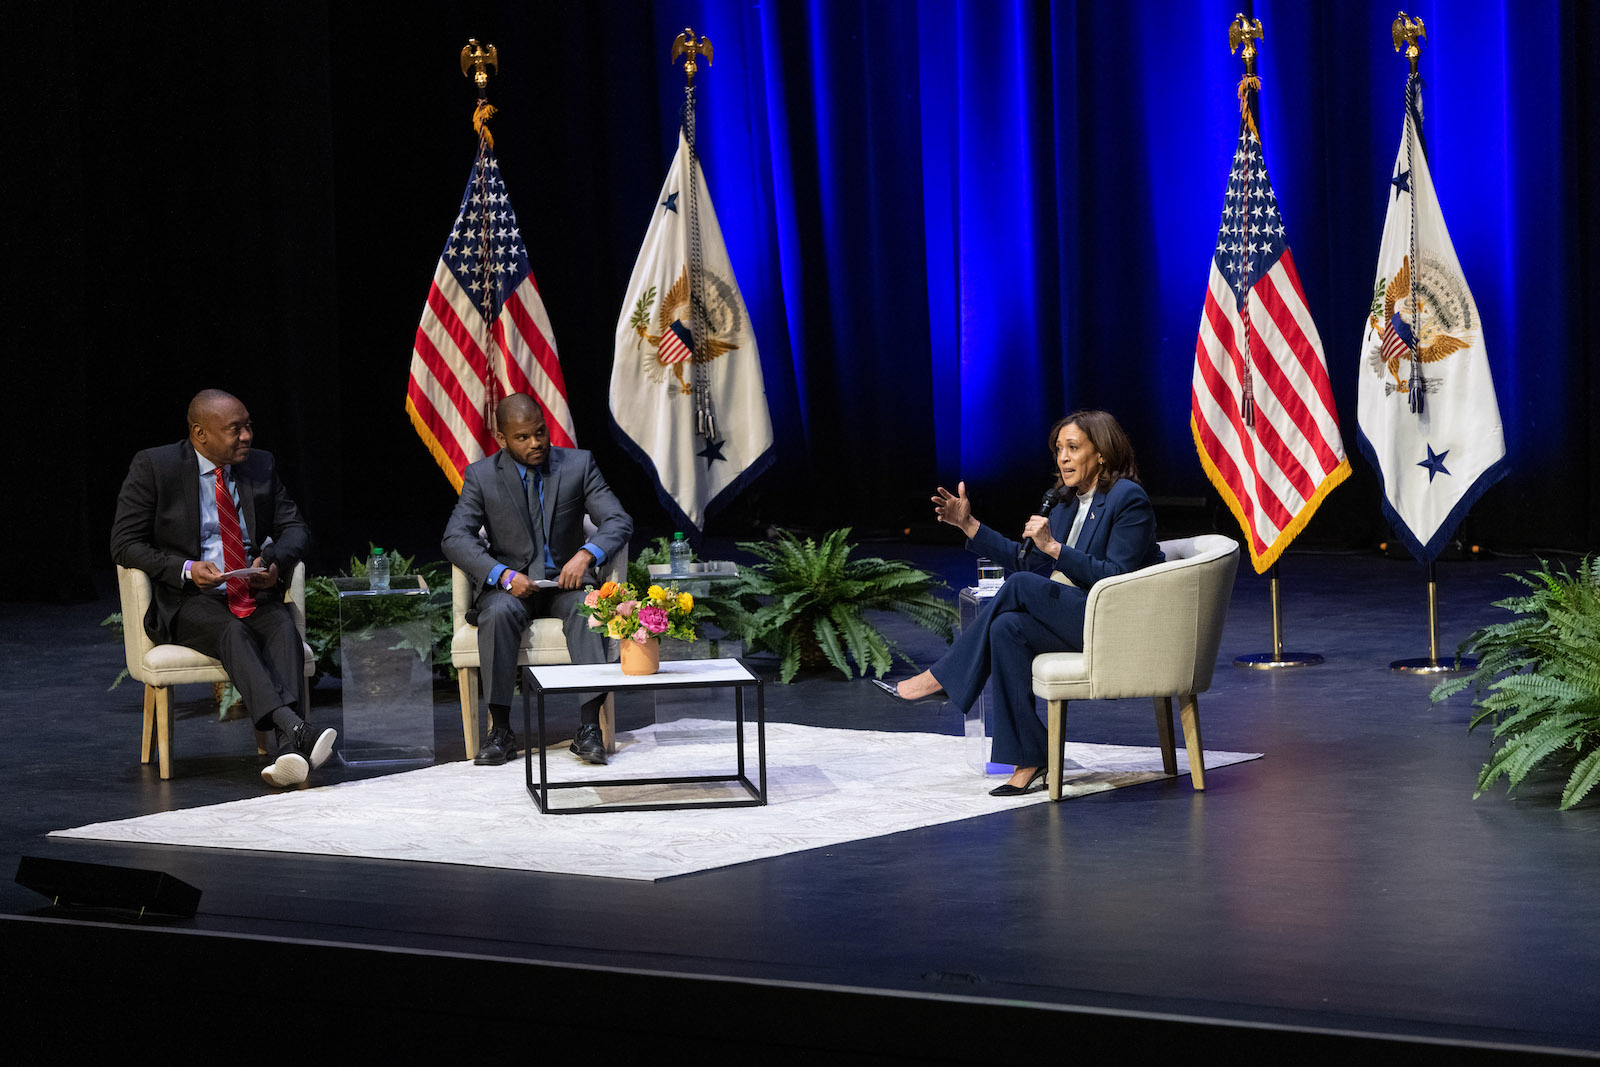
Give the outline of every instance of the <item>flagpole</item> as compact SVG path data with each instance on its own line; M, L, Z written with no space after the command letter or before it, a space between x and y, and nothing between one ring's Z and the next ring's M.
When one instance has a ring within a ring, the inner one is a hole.
M690 321L692 348L690 359L696 420L696 434L712 439L716 436L715 415L711 397L709 361L705 357L709 329L706 320L705 280L699 215L698 162L696 142L694 77L697 71L697 58L704 57L708 67L712 64L713 46L707 37L696 37L692 28L687 28L673 40L670 62L683 55L686 78L683 126L688 158L688 203L684 213L687 236L687 269L689 277L691 314Z
M493 148L493 138L487 124L497 110L487 102L488 67L493 66L498 75L498 54L495 46L480 47L476 39L470 39L460 52L460 66L464 76L472 77L477 88L478 100L472 119L473 125L478 134L477 173L477 196L482 224L478 262L481 270L483 335L479 346L485 357L485 380L484 425L496 426L496 410L500 392L496 369L493 323L496 317L494 307L498 284L493 274L490 244L493 229L488 209L486 159L488 150Z
M1400 11L1392 25L1393 44L1398 53L1404 43L1409 67L1406 89L1406 138L1408 165L1414 175L1415 123L1420 115L1419 39L1426 36L1423 21ZM1419 266L1417 224L1417 202L1414 184L1410 197L1410 305L1413 322L1408 343L1412 367L1408 386L1410 411L1420 416L1423 412L1425 388L1421 373L1420 343L1422 338L1421 307L1418 297ZM1448 663L1439 659L1436 561L1430 560L1427 566L1429 657L1397 660L1389 664L1392 671L1411 673L1442 673L1476 669L1476 659L1464 658Z
M1247 19L1241 12L1229 26L1230 53L1243 46L1241 57L1246 67L1238 88L1242 119L1259 141L1261 137L1258 110L1260 81L1255 69L1256 51L1252 40L1264 40L1260 21ZM1272 633L1272 652L1242 655L1235 658L1234 665L1239 668L1269 670L1314 665L1324 662L1320 654L1300 652L1287 653L1283 652L1279 567L1275 561L1270 570L1270 590ZM1244 330L1240 403L1241 417L1245 425L1253 430L1255 423L1255 411L1251 362L1251 335L1248 297L1239 309ZM1247 249L1244 269L1247 277L1251 273L1250 258L1254 254Z

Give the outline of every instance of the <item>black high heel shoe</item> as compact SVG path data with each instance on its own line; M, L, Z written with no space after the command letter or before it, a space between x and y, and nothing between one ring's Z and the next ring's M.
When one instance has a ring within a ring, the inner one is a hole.
M1045 766L1040 766L1034 772L1027 782L1021 786L1017 786L1007 783L1001 785L991 790L989 795L996 797L1014 797L1045 789L1047 785L1045 780L1046 770Z
M907 707L929 704L941 704L947 702L949 698L946 692L942 689L932 694L914 699L905 698L899 695L896 684L879 678L874 678L869 680L898 703Z

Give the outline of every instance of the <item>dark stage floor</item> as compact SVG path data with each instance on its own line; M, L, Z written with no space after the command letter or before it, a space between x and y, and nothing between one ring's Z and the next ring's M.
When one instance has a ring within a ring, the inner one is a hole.
M414 1000L387 995L388 1013L466 1036L526 981L505 960L591 968L551 982L601 996L594 1048L649 1014L627 995L639 973L749 980L773 994L757 1012L796 1006L701 1047L796 1055L817 1047L867 1058L926 1058L936 1029L896 1034L913 999L971 1034L940 1049L952 1059L1014 1060L1034 1052L988 1028L1025 1019L1069 1056L1114 1033L1124 1052L1184 1018L1247 1025L1223 1034L1323 1031L1330 1059L1356 1056L1338 1034L1489 1044L1511 1059L1537 1049L1600 1053L1600 794L1564 814L1556 810L1562 775L1535 776L1516 794L1471 795L1489 749L1487 733L1467 734L1467 699L1430 706L1431 679L1390 673L1390 660L1427 653L1424 571L1414 564L1371 556L1290 555L1283 564L1287 648L1323 653L1323 666L1271 673L1232 669L1234 655L1271 650L1266 580L1240 574L1213 690L1200 701L1207 748L1264 751L1265 759L1213 772L1199 795L1186 777L649 884L410 863L46 840L50 829L261 795L248 730L211 721L204 688L186 688L171 783L137 761L141 693L133 683L107 693L123 653L95 624L117 605L108 578L101 603L68 607L0 603L8 668L0 687L5 709L1 914L41 914L42 899L8 880L20 854L162 869L204 890L197 918L157 925L157 941L195 933L229 935L241 967L264 967L323 1004L350 1005L360 996L288 967L331 945L417 951L389 955L397 974L420 958L435 960ZM769 718L820 725L958 732L954 715L902 711L861 683L832 673L766 689ZM1440 611L1445 648L1503 613L1488 604L1517 588L1503 576L1531 559L1441 564ZM82 952L84 990L101 992L146 943L116 926L10 921L1 926L13 948L60 938ZM1067 729L1075 740L1153 745L1152 707L1142 700L1074 704ZM852 1043L827 1034L830 1008L811 999L831 989L884 991L883 1028ZM220 995L241 1019L250 1011L211 974L148 975L172 996L158 1015L211 1009ZM463 757L454 687L440 686L436 711L440 760ZM970 559L956 549L884 546L882 555L910 555L958 580L970 574ZM39 1010L67 963L52 964L36 987L11 964L12 999ZM891 622L905 649L926 663L940 642ZM510 1008L560 1025L571 1004ZM327 692L314 717L338 725L337 694ZM456 1000L430 991L429 983L462 983ZM707 987L733 1006L738 984Z

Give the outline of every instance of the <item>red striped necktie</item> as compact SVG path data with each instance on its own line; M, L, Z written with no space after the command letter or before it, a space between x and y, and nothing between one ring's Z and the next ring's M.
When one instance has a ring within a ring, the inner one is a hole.
M234 571L246 567L247 561L236 506L227 485L224 466L214 467L216 500L225 571ZM228 606L235 616L242 619L248 617L255 609L255 601L248 588L248 579L240 577L227 579L226 584Z

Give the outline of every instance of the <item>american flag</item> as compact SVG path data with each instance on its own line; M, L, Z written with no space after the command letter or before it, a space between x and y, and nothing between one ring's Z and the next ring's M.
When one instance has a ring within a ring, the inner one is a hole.
M1323 350L1295 268L1253 120L1243 119L1229 180L1197 339L1192 391L1191 427L1202 466L1241 524L1256 572L1266 572L1310 519L1325 496L1349 475Z
M406 408L420 436L458 492L466 465L495 451L493 408L509 393L533 394L543 409L552 445L574 447L575 433L552 330L530 268L524 242L492 148L482 142L454 224L438 262L415 337Z

